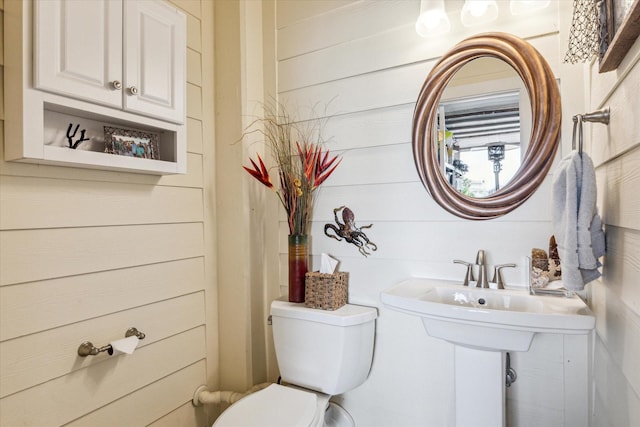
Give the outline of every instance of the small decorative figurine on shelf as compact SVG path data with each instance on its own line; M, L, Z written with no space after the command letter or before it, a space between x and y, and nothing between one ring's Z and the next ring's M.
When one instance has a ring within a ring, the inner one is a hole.
M369 240L369 239L362 229L367 228L371 228L373 224L366 225L359 228L355 226L355 216L352 210L345 206L343 206L333 209L335 221L339 228L332 224L325 224L324 231L325 235L336 240L341 241L344 239L347 243L351 243L357 246L361 254L365 257L372 254L366 250L377 251L377 245ZM338 218L338 212L342 210L342 218L344 222L342 224ZM335 234L330 234L328 230L333 230Z
M77 124L72 134L71 131L74 123L69 123L68 129L66 135L70 149L76 149L80 143L91 140L89 138L85 138L86 129L82 129L79 139L74 142L73 143L73 139L76 135L79 129L80 124Z

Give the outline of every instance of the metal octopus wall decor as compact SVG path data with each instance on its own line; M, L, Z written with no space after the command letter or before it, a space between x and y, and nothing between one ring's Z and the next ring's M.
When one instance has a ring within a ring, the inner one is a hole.
M341 206L333 210L336 225L329 223L324 225L324 232L326 236L340 241L344 240L348 243L356 245L361 254L366 257L371 254L368 250L373 251L377 251L377 245L369 240L368 236L361 230L367 228L371 228L373 224L360 227L355 226L355 216L352 210L345 206ZM341 210L343 223L339 221L338 214ZM333 230L334 234L330 233L329 230Z

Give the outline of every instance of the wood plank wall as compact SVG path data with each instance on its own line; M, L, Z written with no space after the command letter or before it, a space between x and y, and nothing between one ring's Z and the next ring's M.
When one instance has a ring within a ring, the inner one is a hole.
M472 258L478 242L491 252L492 262L521 261L513 258L514 252L526 256L534 241L548 233L550 216L546 204L550 183L545 183L526 206L501 219L488 222L462 221L444 211L428 196L417 176L410 148L413 107L420 88L430 68L448 48L457 41L488 28L464 29L455 20L455 8L447 9L452 17L452 33L435 41L418 37L414 28L418 2L401 1L365 2L330 1L306 2L305 8L294 1L278 1L278 58L278 95L301 119L308 118L310 107L316 104L334 116L325 125L325 134L333 139L326 146L343 157L342 164L323 186L318 197L312 224L313 253L330 252L363 269L363 258L353 248L322 236L324 223L333 222L333 208L346 204L355 212L357 225L375 223L368 235L382 244L367 264L366 269L388 263L409 262L435 269L444 267L440 274L453 274L460 269L450 264L452 257ZM558 50L558 7L555 3L540 19L521 20L509 19L508 11L489 29L513 33L527 39L543 54L559 77L563 72ZM522 281L525 271L521 267L504 272L512 282ZM516 247L500 244L502 236L520 234ZM286 241L281 242L281 270L285 265ZM286 235L286 224L281 221L281 235Z
M597 337L595 349L595 395L594 426L640 426L640 370L637 365L640 358L640 191L640 122L637 117L640 106L640 39L636 41L617 70L603 74L598 74L598 63L593 64L588 70L590 78L587 90L590 94L589 105L591 111L607 106L611 107L611 123L607 126L592 124L585 130L590 137L587 148L595 163L598 188L598 205L606 227L607 247L602 280L593 284L590 291L591 305L597 317Z
M81 426L124 425L193 426L206 424L206 415L191 405L192 392L210 376L217 356L207 359L207 348L216 350L216 324L215 305L204 298L213 294L211 241L205 232L211 229L211 212L205 212L208 172L204 169L213 148L204 142L212 127L211 85L212 57L212 6L199 0L174 0L175 4L186 12L188 25L187 86L188 174L161 177L124 173L0 162L0 426L76 425ZM132 356L77 357L77 346L87 339L99 347L121 337L131 325L147 334Z
M464 29L458 17L463 1L445 1L452 27L449 34L433 39L419 38L414 27L419 10L419 1L314 1L276 0L276 25L277 97L302 119L309 117L310 106L318 105L316 112L332 115L326 126L327 148L344 157L337 171L323 184L316 201L311 232L314 268L318 267L320 254L326 252L341 260L341 270L349 272L349 302L379 307L374 362L369 378L361 387L335 398L350 412L357 424L371 427L433 425L452 425L454 419L452 345L427 337L419 320L387 309L380 304L379 292L406 278L416 276L462 279L464 271L452 263L453 259L473 260L478 249L488 250L490 264L515 261L519 268L505 271L508 284L525 284L528 270L524 258L535 247L546 247L551 231L550 218L551 176L525 205L501 219L476 222L462 220L447 213L428 196L417 176L410 147L413 108L419 90L431 66L455 43L473 34L489 31L509 32L526 39L543 54L559 80L565 117L583 108L581 67L562 64L571 16L571 2L555 1L545 10L529 16L511 16L508 1L499 1L500 17L492 24ZM539 334L528 353L512 354L512 362L522 379L509 390L507 409L510 426L584 426L588 415L588 337L580 337L579 344L567 337ZM344 205L353 209L357 226L374 225L364 231L379 248L365 259L355 246L324 237L323 226L334 221L332 209ZM280 271L286 272L286 222L281 214L280 231ZM281 295L287 294L285 272L279 282ZM565 120L562 134L570 136L571 120Z

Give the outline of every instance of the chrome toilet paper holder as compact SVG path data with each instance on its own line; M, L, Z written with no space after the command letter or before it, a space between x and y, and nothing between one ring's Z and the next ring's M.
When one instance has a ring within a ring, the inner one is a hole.
M80 357L94 356L106 351L109 355L113 355L113 349L110 343L106 345L101 347L97 347L93 345L90 341L84 341L78 348L77 352ZM140 340L144 339L146 335L142 332L138 331L136 327L130 327L125 333L125 338L135 336Z

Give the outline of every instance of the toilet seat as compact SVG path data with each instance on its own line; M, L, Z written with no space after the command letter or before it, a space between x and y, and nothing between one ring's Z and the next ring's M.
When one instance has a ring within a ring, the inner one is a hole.
M318 401L316 394L276 384L272 384L261 391L251 394L235 403L222 413L212 427L311 427L315 421Z

